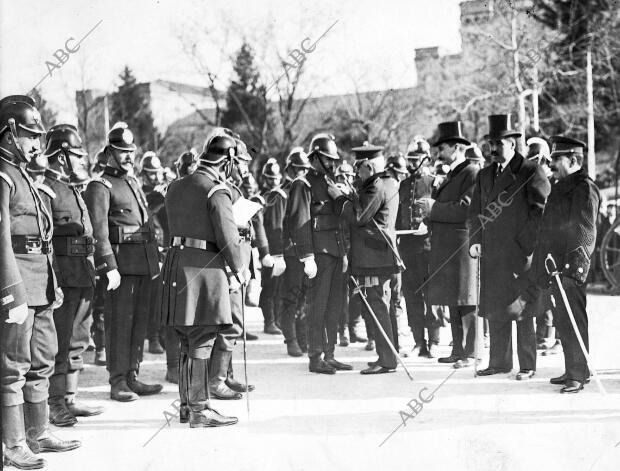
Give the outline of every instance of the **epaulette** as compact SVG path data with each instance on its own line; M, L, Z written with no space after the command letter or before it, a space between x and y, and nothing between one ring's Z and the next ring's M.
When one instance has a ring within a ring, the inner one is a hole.
M0 179L5 181L8 185L11 190L15 189L15 185L13 181L10 176L5 173L0 171Z
M154 191L156 191L163 195L164 196L166 196L168 187L168 185L167 183L163 183L158 185L154 188Z
M279 194L285 199L287 199L288 196L286 192L280 187L276 187L271 190L271 192L274 192Z
M37 188L37 190L41 191L49 196L50 198L55 199L56 197L56 193L48 186L42 183L35 183L35 188Z
M223 190L225 191L231 196L232 196L231 192L228 186L224 183L220 183L216 185L208 192L207 198L209 199L216 191Z
M262 205L263 206L265 206L266 203L264 198L260 195L253 195L250 199L250 200L255 201Z
M103 185L109 189L112 189L112 185L110 181L105 178L101 177L96 177L91 180L91 182L95 182L103 184Z
M310 188L311 186L310 184L304 176L298 176L293 180L293 184L296 181L302 181L306 186Z

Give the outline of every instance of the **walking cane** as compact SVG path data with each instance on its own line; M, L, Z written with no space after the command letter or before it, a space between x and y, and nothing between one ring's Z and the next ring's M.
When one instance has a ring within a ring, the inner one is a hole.
M560 278L560 272L558 271L556 263L552 255L548 253L545 259L545 268L548 274L555 278L559 290L573 328L577 337L579 344L588 366L593 375L601 394L606 395L606 391L603 386L598 376L596 369L586 348L576 322L565 291Z
M385 331L379 322L367 299L366 295L362 291L360 286L357 280L352 276L349 277L353 282L366 308L375 322L380 332L389 346L392 352L400 363L404 369L407 375L411 381L414 381L413 377L409 371L390 340Z
M249 391L248 384L247 361L246 334L245 311L245 284L241 282L241 309L243 332L243 349L244 371L246 402L248 421L250 420L250 408Z
M475 312L475 335L474 356L475 354L474 363L474 378L477 378L478 365L479 361L479 312L481 289L481 281L480 283L481 275L481 254L477 258L477 300Z

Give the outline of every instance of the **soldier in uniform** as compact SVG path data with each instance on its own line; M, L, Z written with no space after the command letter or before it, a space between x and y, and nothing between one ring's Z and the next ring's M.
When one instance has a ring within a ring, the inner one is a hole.
M197 161L196 155L193 150L189 150L180 155L178 159L174 163L176 173L178 178L182 178L193 173L196 167Z
M45 466L45 461L32 453L67 451L81 446L80 441L61 441L48 432L48 397L49 379L53 372L57 343L52 310L62 303L62 293L58 291L52 265L52 218L32 180L25 170L26 165L40 154L40 136L45 133L39 113L30 97L15 95L0 99L0 301L2 354L0 367L2 390L2 437L4 445L4 464L13 465L21 469L38 469Z
M327 134L318 134L312 139L308 153L312 167L306 177L295 179L291 185L289 197L290 212L287 208L289 234L298 260L303 263L305 275L312 280L308 305L309 359L309 370L316 373L333 374L338 370L351 370L352 366L337 361L334 355L340 315L343 309L347 267L346 247L339 219L334 202L327 193L328 181L335 184L333 175L339 159L334 137Z
M268 200L270 210L267 227L273 227L274 238L281 231L281 244L274 243L272 250L275 262L273 267L283 265L285 269L281 286L280 307L280 324L285 340L288 355L295 357L303 356L303 349L307 347L307 342L300 338L300 331L297 327L297 320L304 314L308 284L308 279L304 271L304 265L297 255L292 241L291 232L298 210L298 206L303 204L302 193L298 191L291 195L291 188L298 180L305 185L305 177L311 167L308 157L302 147L294 147L287 157L286 175L294 177L284 184L280 192L272 192ZM304 325L306 320L301 320Z
M49 161L49 167L45 173L44 184L53 191L53 196L43 195L49 202L54 224L53 245L57 263L57 276L64 295L64 302L53 314L57 333L58 351L56 355L54 373L50 379L49 403L51 423L57 426L71 426L78 422L76 417L88 417L103 413L103 408L86 406L75 401L79 375L83 367L82 354L89 344L90 312L95 282L93 230L86 205L76 185L88 178L85 161L87 156L76 128L68 124L60 124L50 128L46 136L46 148L44 154Z
M91 216L95 240L95 268L99 275L107 279L105 302L105 320L107 363L112 399L123 402L137 400L139 395L157 394L163 389L160 384L146 384L137 380L148 319L151 295L151 279L159 274L158 250L154 232L148 214L147 201L133 172L136 145L133 142L133 134L123 122L110 129L106 151L109 157L103 176L90 182L85 192L85 200Z
M477 373L484 376L511 372L513 366L512 323L516 320L517 334L517 348L520 370L516 376L516 380L527 380L536 373L536 340L532 310L525 310L520 300L529 271L546 200L550 190L550 184L541 167L536 163L525 159L516 149L517 138L522 135L511 128L510 115L490 115L488 139L495 164L482 169L477 178L469 215L471 238L470 254L474 257L480 256L480 312L489 320L490 342L489 366Z
M161 314L162 324L175 328L181 341L179 368L180 422L189 422L190 428L230 425L237 422L236 418L223 416L210 407L209 377L210 373L209 358L217 333L233 325L228 273L240 282L246 282L242 278L245 268L242 261L238 231L233 217L231 194L225 180L230 174L236 146L235 140L230 136L215 134L206 140L196 172L171 183L167 192L165 202L172 242L162 270L162 287Z
M430 160L430 144L422 138L414 138L407 151L409 175L401 184L399 190L399 205L396 229L403 232L399 237L399 250L403 257L403 262L407 268L403 273L403 292L407 309L408 322L415 342L412 353L422 357L434 358L437 354L441 324L429 299L427 281L429 276L430 246L430 234L423 220L421 212L417 211L415 205L418 199L431 197L434 177L428 170L427 164Z
M398 181L385 172L385 160L382 147L365 143L364 146L353 148L358 164L358 173L361 184L358 193L351 198L343 194L331 181L328 185L329 196L334 199L342 218L350 223L351 239L351 275L357 278L377 319L392 345L394 345L394 330L390 317L391 282L394 274L399 273L398 254L394 252L396 245L395 225L399 202L398 195ZM370 375L394 372L397 365L397 360L384 337L378 330L375 336L378 361L370 362L368 368L361 371L361 374Z
M435 144L439 149L439 159L449 170L446 178L434 192L432 198L420 198L416 204L422 216L430 221L431 246L428 283L430 304L449 306L453 348L450 356L437 359L441 363L452 363L455 368L467 367L474 355L476 317L475 313L478 295L477 282L478 278L476 261L470 257L468 249L469 233L467 226L467 218L476 176L479 170L479 166L465 158L466 147L471 143L462 135L461 122L439 123L439 137Z
M556 302L553 314L554 323L562 338L565 363L565 373L550 380L551 384L562 385L561 393L578 393L589 380L590 373L586 359L581 349L569 318L567 310L556 282L551 280L544 266L546 256L551 253L560 271L560 278L580 334L587 350L589 349L588 320L586 305L586 282L596 239L596 220L600 202L600 194L598 188L582 167L586 144L579 140L563 136L553 136L550 168L557 182L553 186L544 210L538 242L534 252L533 269L530 278L541 289L548 289L551 283L551 292ZM525 301L533 301L526 296L532 290L526 290Z

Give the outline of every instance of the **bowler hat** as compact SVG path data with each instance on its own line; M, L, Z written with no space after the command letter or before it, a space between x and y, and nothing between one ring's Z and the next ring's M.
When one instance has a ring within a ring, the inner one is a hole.
M470 146L471 142L464 137L462 130L462 125L461 121L452 121L450 122L444 122L439 124L438 127L439 135L437 139L434 144L434 146L438 146L443 143L448 142L455 142Z

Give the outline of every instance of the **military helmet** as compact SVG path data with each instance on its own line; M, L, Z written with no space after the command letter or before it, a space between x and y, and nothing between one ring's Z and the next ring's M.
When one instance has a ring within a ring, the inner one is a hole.
M355 176L355 172L354 169L351 164L345 161L340 165L337 168L335 172L335 176Z
M281 177L281 173L280 166L275 158L269 158L263 166L261 173L263 177L270 178L276 178Z
M246 145L240 138L236 137L235 136L235 141L237 144L237 148L235 157L239 160L247 162L251 162L252 161L252 157L249 153Z
M36 134L45 134L45 129L42 123L41 115L35 106L35 101L30 97L23 95L11 95L0 100L0 137L5 131L10 130L17 138L17 127Z
M316 155L320 155L328 158L334 160L339 160L338 151L334 136L329 134L321 133L314 136L310 144L308 155L310 157Z
M405 174L409 173L407 167L407 162L403 155L400 153L398 154L392 155L387 159L387 163L386 168L391 169L396 172L400 173Z
M257 192L258 190L258 185L256 181L256 180L252 174L248 174L243 177L241 184L242 189L243 189L246 194L247 195L251 195Z
M303 168L310 169L311 165L308 156L304 151L302 147L294 147L291 151L287 157L287 166L290 166L298 168Z
M143 155L140 161L140 171L149 173L154 172L158 172L163 171L163 167L160 160L157 156L155 152L151 151L146 151Z
M407 149L407 158L419 159L425 156L430 157L430 144L423 137L419 136L415 136L412 141L409 145Z
M236 156L237 150L237 141L223 128L215 128L205 142L202 153L199 157L200 160L208 164L217 164L225 160L231 160Z
M543 159L550 161L550 151L549 144L543 139L539 137L532 137L527 140L527 146L528 152L526 158L530 160L536 160L539 162Z
M75 126L68 124L58 124L50 128L46 135L46 147L44 153L48 158L54 156L62 151L67 151L82 158L88 154L83 147L82 141Z
M135 151L137 147L134 143L134 136L126 123L122 122L117 122L108 133L108 145L118 150L127 151Z

